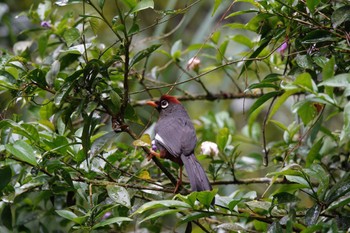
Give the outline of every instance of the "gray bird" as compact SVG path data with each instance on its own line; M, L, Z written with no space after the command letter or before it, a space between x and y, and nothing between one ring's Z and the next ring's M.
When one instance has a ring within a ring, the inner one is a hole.
M177 192L182 182L182 166L184 165L190 182L192 191L196 191L213 190L203 168L194 155L194 150L196 145L197 139L194 127L184 107L175 97L167 95L163 95L159 101L148 101L147 104L156 108L159 113L159 118L155 127L155 136L154 140L155 146L159 153L152 151L150 156L155 156L172 160L180 165L179 179L174 192Z

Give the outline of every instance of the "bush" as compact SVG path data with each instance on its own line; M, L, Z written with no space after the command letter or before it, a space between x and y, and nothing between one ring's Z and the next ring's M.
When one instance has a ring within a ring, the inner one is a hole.
M346 1L307 0L303 1L194 1L187 5L174 1L155 2L151 0L96 1L60 0L53 2L46 0L34 4L19 15L25 22L26 28L18 35L13 33L20 27L13 13L13 2L2 3L1 26L9 33L2 38L7 47L1 50L0 75L1 104L0 143L0 190L1 232L83 232L118 232L141 231L158 232L170 230L205 232L224 230L230 232L345 232L350 226L350 177L349 168L350 103L349 47L350 41L350 4ZM163 93L175 94L187 108L194 121L198 138L196 153L214 187L214 191L190 192L185 181L178 194L173 194L178 165L168 160L147 159L151 144L152 122L156 120L154 111L145 105L146 100L158 98ZM213 145L207 152L200 146ZM215 195L215 205L211 204Z

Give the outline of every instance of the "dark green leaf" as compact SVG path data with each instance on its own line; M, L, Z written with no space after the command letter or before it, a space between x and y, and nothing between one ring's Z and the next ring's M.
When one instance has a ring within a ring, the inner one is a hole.
M248 70L249 67L252 63L254 59L254 58L258 57L261 52L267 47L271 39L272 38L266 38L266 39L262 41L260 46L250 55L248 60L243 64L243 67L238 77L239 79L244 72Z
M314 11L315 13L315 9L320 2L320 0L308 0L306 1L308 9L313 13Z
M4 166L0 168L0 178L1 176L0 183L0 194L1 192L11 180L12 176L12 171L10 167L11 166Z
M307 226L309 226L314 225L317 221L319 217L321 210L321 206L317 204L316 204L308 210L305 215L305 221Z
M275 200L277 203L275 204L285 204L299 201L300 199L294 195L286 192L280 192L282 193L278 193L273 196L273 200L272 202L273 204Z
M316 143L314 143L309 152L306 158L306 167L310 167L311 164L316 160L320 160L321 158L320 153L320 149L322 148L324 141L322 136Z
M344 196L349 193L350 193L350 172L347 172L338 182L334 184L327 194L325 199L328 204L329 204L338 199Z
M349 21L350 19L350 6L346 5L339 8L334 11L331 17L333 27L336 28L346 21Z
M156 50L162 45L160 44L155 44L144 50L140 51L134 56L130 62L130 66L132 66L143 59L143 58L148 57Z
M250 115L253 112L258 108L262 106L264 103L270 99L275 97L279 95L282 92L274 91L273 92L269 92L265 94L258 98L255 102L251 107L249 110L248 114Z
M283 230L280 224L281 223L275 222L271 224L267 232L268 233L283 233Z

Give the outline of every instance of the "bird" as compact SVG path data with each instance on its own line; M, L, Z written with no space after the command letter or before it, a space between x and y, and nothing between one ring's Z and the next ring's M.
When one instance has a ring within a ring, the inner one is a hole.
M179 176L174 192L176 194L182 183L182 169L184 164L191 186L191 191L209 191L213 189L203 168L197 159L194 153L197 141L197 138L194 126L185 108L176 97L168 95L162 95L158 101L147 101L147 104L157 109L159 113L159 118L155 126L154 133L155 135L149 159L155 156L161 158L166 158L180 165Z

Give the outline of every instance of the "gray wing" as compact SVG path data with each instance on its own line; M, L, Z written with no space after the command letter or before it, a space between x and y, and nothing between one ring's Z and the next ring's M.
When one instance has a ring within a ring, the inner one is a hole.
M173 118L164 118L159 120L155 128L155 132L156 136L155 138L157 142L163 146L171 155L178 157L182 155L180 154L188 155L192 153L196 145L197 140L194 128L192 123L189 119L183 118ZM162 130L158 129L162 128Z

